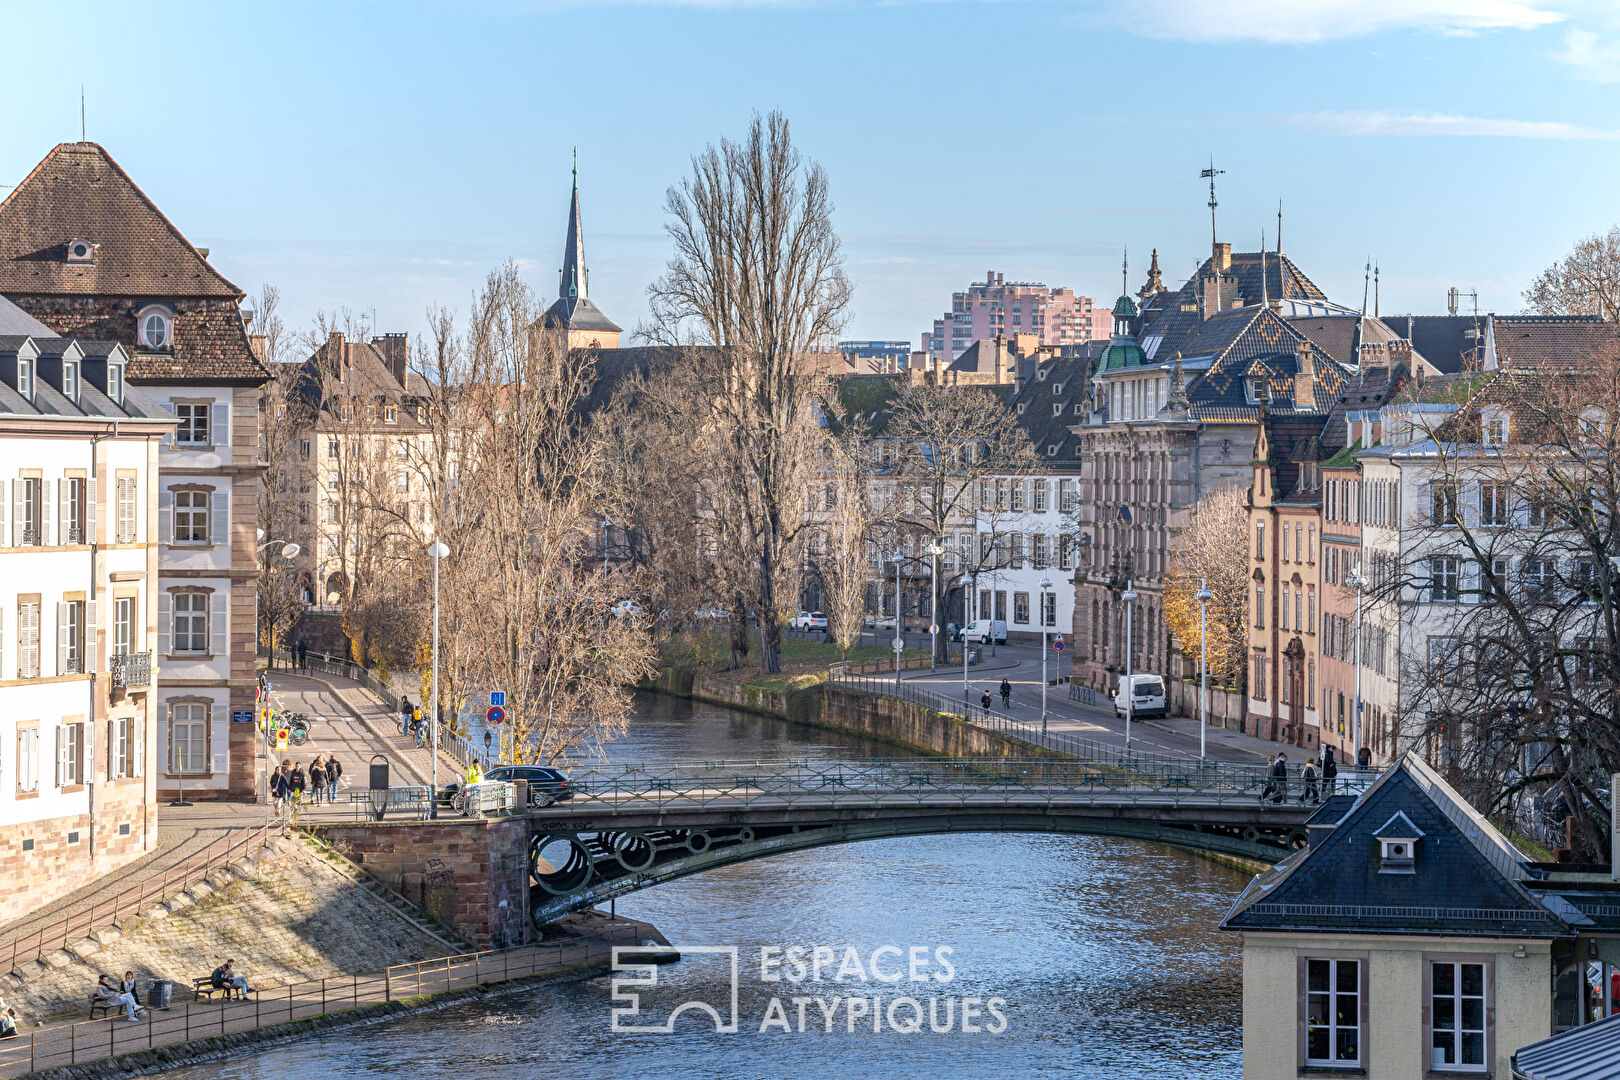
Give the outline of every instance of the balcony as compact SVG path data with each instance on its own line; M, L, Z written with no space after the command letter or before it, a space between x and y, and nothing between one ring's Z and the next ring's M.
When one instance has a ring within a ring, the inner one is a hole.
M134 689L150 687L152 680L152 653L147 652L116 654L111 658L110 673L112 687L116 689Z

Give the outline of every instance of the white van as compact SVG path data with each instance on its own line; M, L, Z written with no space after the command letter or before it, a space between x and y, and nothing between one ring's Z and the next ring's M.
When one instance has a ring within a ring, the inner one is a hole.
M963 641L982 645L993 642L1002 646L1007 643L1007 626L1004 620L979 619L971 622L964 628L962 635Z
M1164 683L1160 676L1153 674L1137 674L1129 677L1132 691L1131 716L1164 716L1167 712L1167 701ZM1121 675L1114 699L1116 717L1123 718L1126 714L1126 676Z

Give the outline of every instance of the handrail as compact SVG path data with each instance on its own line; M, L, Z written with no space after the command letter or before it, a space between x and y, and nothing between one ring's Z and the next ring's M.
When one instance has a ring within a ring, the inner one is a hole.
M10 972L98 929L115 922L120 916L141 910L150 904L166 900L185 891L195 878L200 879L216 868L262 846L277 825L272 817L259 826L234 826L179 865L166 868L162 876L150 878L116 894L110 900L93 902L89 908L44 925L31 933L21 935L0 946L0 971Z
M615 947L648 945L632 927L613 927L606 939L580 939L453 955L354 975L324 978L257 990L251 1001L178 1003L166 1012L148 1009L143 1022L134 1024L110 1012L106 1019L51 1025L0 1043L0 1078L10 1078L208 1038L239 1034L321 1015L548 974L612 959Z

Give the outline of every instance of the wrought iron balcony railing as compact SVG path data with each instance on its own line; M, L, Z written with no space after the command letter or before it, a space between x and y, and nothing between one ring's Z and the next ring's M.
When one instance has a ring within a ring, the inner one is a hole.
M111 678L113 687L127 689L151 686L152 676L152 653L147 652L116 654L111 659Z

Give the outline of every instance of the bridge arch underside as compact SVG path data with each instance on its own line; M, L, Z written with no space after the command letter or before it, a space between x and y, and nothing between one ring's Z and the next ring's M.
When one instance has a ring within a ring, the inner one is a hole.
M1224 814L1207 811L1139 817L1105 813L1048 810L1004 811L958 809L954 812L827 816L819 820L771 820L779 815L725 815L731 820L685 820L667 813L644 820L553 822L538 820L530 845L531 909L535 924L542 926L574 911L594 907L610 899L694 874L761 858L841 844L918 835L997 832L1101 836L1163 844L1192 851L1224 855L1270 865L1307 842L1303 820L1287 820L1281 815Z

